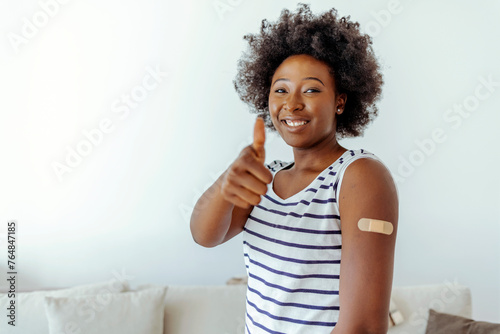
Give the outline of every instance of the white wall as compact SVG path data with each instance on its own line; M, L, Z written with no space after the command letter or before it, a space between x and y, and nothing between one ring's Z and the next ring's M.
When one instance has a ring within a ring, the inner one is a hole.
M228 6L224 12L216 11L213 1L69 1L45 18L39 2L32 0L0 3L0 155L0 216L1 236L0 269L5 272L6 223L10 218L18 221L18 254L19 288L60 287L106 279L122 269L133 278L131 283L200 284L223 284L229 277L245 275L240 236L216 248L206 249L193 243L189 229L190 210L199 196L251 141L254 117L238 98L231 83L236 73L236 62L246 46L243 34L258 31L262 18L277 19L282 8L296 9L296 1L220 0ZM500 87L498 1L410 1L316 1L309 1L315 13L336 6L340 14L352 16L374 35L374 47L383 65L385 83L379 116L362 138L341 141L348 148L366 148L382 158L399 181L400 219L396 253L394 285L405 285L458 282L472 288L474 319L500 322L500 178L498 172L499 157ZM280 139L270 135L266 144L267 160L292 159L292 152ZM90 152L59 178L52 167L55 162L66 165L68 151L79 148ZM109 129L96 144L86 148L84 132L100 128ZM428 142L435 131L440 131L441 142L421 153L418 142ZM472 110L466 118L448 110L458 104L465 104ZM132 108L127 106L122 98L133 93L145 99ZM489 78L495 82L491 92L480 85ZM30 31L24 18L44 26ZM156 81L149 77L151 71L161 71ZM379 13L390 8L393 13L390 18ZM24 34L16 48L12 40ZM402 161L413 161L414 166L405 165ZM144 79L149 89L140 88Z

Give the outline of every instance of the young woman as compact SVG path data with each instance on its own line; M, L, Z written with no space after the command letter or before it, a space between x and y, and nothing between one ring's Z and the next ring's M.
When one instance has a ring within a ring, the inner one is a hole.
M374 103L380 98L382 80L369 37L360 33L358 23L351 22L349 17L338 18L335 9L314 17L308 5L300 4L296 14L284 9L278 21L272 24L263 19L260 34L244 36L249 43L249 50L238 63L239 71L234 83L237 92L258 116L254 127L254 142L245 148L229 167L198 201L192 213L191 230L194 240L205 247L215 247L243 232L243 246L248 278L246 309L246 333L287 333L340 334L387 333L398 215L398 199L396 187L389 171L374 154L363 149L346 149L336 141L341 138L359 136L378 112ZM294 160L290 162L275 160L266 165L265 149L265 127L278 133L293 150ZM387 230L378 232L367 230L365 222L375 221Z

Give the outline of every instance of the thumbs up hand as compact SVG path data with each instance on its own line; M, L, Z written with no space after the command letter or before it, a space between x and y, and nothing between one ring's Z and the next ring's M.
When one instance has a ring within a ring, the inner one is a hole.
M263 118L257 117L254 128L254 139L252 144L245 147L237 158L226 171L221 187L221 192L225 199L230 202L239 207L247 209L258 204L261 200L261 196L267 193L267 184L272 183L272 174L269 169L265 166L265 126Z

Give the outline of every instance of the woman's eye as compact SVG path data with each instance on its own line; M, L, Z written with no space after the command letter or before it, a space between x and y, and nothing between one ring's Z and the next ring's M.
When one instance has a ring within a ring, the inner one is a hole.
M313 93L320 92L319 90L314 88L310 88L305 91L305 93ZM287 92L283 89L277 89L276 88L275 93L285 93Z
M314 88L311 88L307 90L306 93L311 91L312 92L320 92L320 91Z

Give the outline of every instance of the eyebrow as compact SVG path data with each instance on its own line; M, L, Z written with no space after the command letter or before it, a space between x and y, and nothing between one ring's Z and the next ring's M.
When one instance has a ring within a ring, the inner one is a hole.
M326 87L323 82L319 79L315 77L306 77L302 79L302 81L309 80L314 80L319 81L322 85ZM280 78L276 80L273 84L274 87L274 83L275 85L277 81L290 81L289 79L285 78Z

